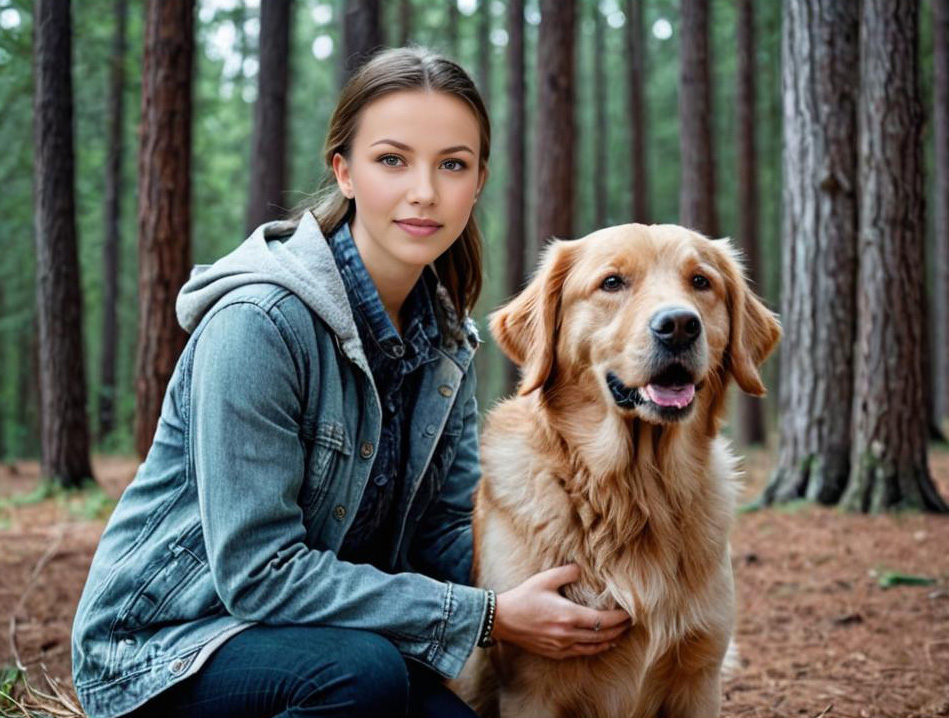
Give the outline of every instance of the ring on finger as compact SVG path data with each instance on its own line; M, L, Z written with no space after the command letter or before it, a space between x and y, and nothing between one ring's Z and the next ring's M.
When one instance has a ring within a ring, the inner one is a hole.
M598 618L595 623L592 630L595 632L599 632L600 631L602 627L601 620Z

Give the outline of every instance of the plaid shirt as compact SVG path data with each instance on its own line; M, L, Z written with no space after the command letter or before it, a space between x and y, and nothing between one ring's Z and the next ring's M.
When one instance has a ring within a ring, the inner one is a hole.
M403 316L409 317L401 337L387 314L376 288L357 250L348 224L344 223L330 238L330 245L343 281L382 407L382 431L370 478L352 526L347 533L339 553L340 558L356 563L372 563L383 569L393 539L395 507L405 489L404 482L409 420L414 407L420 366L435 359L434 348L439 342L439 329L430 296L423 280L418 281L405 301Z

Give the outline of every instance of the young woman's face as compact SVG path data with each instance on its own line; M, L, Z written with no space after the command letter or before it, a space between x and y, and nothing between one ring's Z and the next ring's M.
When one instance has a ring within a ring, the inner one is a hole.
M333 167L341 192L355 199L356 209L352 233L365 260L394 262L416 270L434 261L457 239L467 223L483 180L483 174L479 169L479 126L475 115L464 100L444 93L406 90L388 94L368 104L363 110L348 160L338 154L334 157Z

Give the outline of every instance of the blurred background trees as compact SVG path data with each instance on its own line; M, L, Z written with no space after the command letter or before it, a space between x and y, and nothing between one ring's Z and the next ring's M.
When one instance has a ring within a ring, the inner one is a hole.
M90 389L81 400L93 451L131 453L147 450L165 384L184 336L172 321L174 296L192 263L209 263L234 248L257 222L300 204L322 182L321 143L342 80L378 47L414 42L450 54L468 69L485 94L494 125L491 177L476 209L486 241L486 279L478 320L518 289L549 236L578 237L602 225L634 221L685 223L715 235L732 235L745 251L756 290L783 314L787 339L767 370L771 399L735 402L735 435L745 443L768 439L780 450L767 500L839 500L848 485L861 496L854 508L907 502L911 489L894 478L900 450L924 468L926 438L908 417L916 411L929 431L945 425L949 405L946 338L949 247L947 220L947 0L877 0L863 3L866 32L895 14L903 20L905 91L881 90L899 127L876 122L867 108L858 128L858 100L873 107L872 82L859 83L859 67L873 68L869 45L860 59L858 2L707 0L207 0L135 3L124 0L84 0L71 6L72 75L77 296L48 297L39 209L42 137L33 134L33 103L43 88L40 68L50 57L35 23L43 2L0 0L0 229L6 250L0 259L0 458L39 457L52 439L41 440L42 375L61 357ZM478 359L482 408L511 389L514 373L489 339ZM861 400L895 394L878 369L892 364L901 387L899 437L879 433L879 415L896 410L873 399L863 419ZM60 317L82 341L81 349L53 349L43 339L48 316ZM873 456L876 479L852 488L851 473ZM893 198L913 216L880 215ZM51 250L54 267L68 266L68 250ZM889 176L895 145L905 174ZM918 310L930 329L903 319ZM905 336L884 332L902 321ZM66 475L49 463L49 475Z

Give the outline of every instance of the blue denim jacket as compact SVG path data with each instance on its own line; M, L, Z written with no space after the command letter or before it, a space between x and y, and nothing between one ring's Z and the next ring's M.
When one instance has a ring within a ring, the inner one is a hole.
M235 251L189 281L178 299L179 322L192 334L169 383L151 450L112 515L95 554L75 618L72 637L74 685L90 718L119 717L197 670L225 640L255 623L329 625L377 631L391 639L403 654L450 678L458 674L473 649L486 611L486 591L468 586L472 546L470 523L472 493L480 474L477 450L477 417L472 356L478 340L471 321L457 319L445 292L426 269L439 309L441 341L437 361L425 364L411 421L406 492L398 507L398 525L390 556L395 574L336 558L359 506L380 437L380 405L346 295L329 248L314 218L307 213L296 227L274 222L261 227Z

